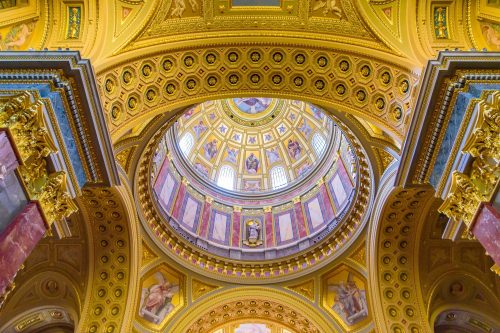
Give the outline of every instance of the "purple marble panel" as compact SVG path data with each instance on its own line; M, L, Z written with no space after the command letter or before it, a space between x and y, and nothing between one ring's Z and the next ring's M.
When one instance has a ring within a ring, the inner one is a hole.
M301 238L306 237L308 233L306 229L304 216L301 202L298 202L294 204L295 215L296 219L295 219L299 234L300 239Z
M233 211L233 224L232 241L231 245L237 247L241 246L240 245L240 241L241 223L241 212Z
M209 202L205 201L202 214L200 232L199 230L199 235L202 237L207 237L208 231L209 218L210 218L211 205Z
M476 238L482 245L494 261L496 265L500 266L500 213L490 204L485 204L481 209L472 228L472 232Z
M46 228L42 217L35 203L29 203L22 212L18 214L0 237L0 294L3 294L7 286L12 283L20 267L46 232Z
M182 215L180 211L181 211L182 204L183 204L186 191L186 187L184 183L181 182L180 187L175 200L174 208L172 214L172 215L175 219L179 220L179 216Z
M273 224L272 213L270 212L265 212L265 217L264 215L266 228L265 227L266 233L266 247L270 247L274 246L274 241Z

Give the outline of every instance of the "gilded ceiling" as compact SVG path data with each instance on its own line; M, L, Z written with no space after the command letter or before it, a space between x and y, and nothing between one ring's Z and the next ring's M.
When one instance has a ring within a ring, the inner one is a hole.
M462 322L474 320L494 330L500 283L488 269L489 260L476 242L464 239L454 243L438 238L441 228L432 192L427 188L394 188L396 173L415 105L424 64L445 48L500 50L500 8L496 1L310 0L150 0L78 1L30 0L0 2L0 50L55 49L70 48L91 59L105 118L123 185L107 189L86 189L78 200L79 213L71 218L76 236L61 241L52 236L43 240L18 276L18 284L4 310L10 320L0 319L0 326L7 332L33 332L46 323L61 323L82 332L268 333L329 332L432 332L434 321L444 327L450 323L450 306L466 300L484 314L454 312ZM270 171L278 166L285 170L281 182L273 183ZM234 171L233 182L219 181L229 168Z

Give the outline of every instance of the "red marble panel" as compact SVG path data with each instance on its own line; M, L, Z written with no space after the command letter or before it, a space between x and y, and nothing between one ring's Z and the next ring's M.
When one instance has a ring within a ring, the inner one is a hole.
M484 204L482 207L477 217L473 227L472 232L476 238L482 245L488 253L493 259L495 263L500 266L500 213L490 204Z
M46 228L42 217L37 205L34 203L29 203L14 219L4 232L0 236L0 294L3 294L7 286L12 283L20 267L46 232Z
M325 184L320 185L320 191L322 198L323 202L323 206L325 210L323 213L324 213L324 217L325 221L330 221L334 216L333 207L332 207L328 192Z
M174 207L172 214L172 216L178 220L179 220L180 211L181 209L184 198L186 191L186 186L185 184L181 182L177 195Z
M201 221L201 225L199 230L199 236L202 237L207 238L208 236L208 231L209 221L210 217L211 205L209 202L205 201L202 214Z
M294 204L294 209L295 213L296 223L299 233L299 237L302 238L307 236L307 232L305 224L305 220L302 208L302 204L303 203L299 202Z
M231 245L237 247L241 246L240 245L239 241L240 243L241 223L241 212L233 211L233 219L232 236L232 240Z
M8 137L6 131L0 131L0 175L10 172L15 170L19 164L16 155Z
M270 247L274 246L274 240L273 223L272 212L265 212L265 216L264 214L266 229L265 227L266 233L266 247Z

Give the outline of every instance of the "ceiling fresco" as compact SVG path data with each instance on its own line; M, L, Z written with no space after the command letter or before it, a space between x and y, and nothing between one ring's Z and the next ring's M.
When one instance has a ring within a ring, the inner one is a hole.
M259 192L280 189L288 186L310 174L322 159L334 140L333 122L321 110L310 104L298 101L264 98L236 98L232 99L205 102L187 110L177 123L176 130L176 141L180 143L182 154L198 175L226 189L238 192ZM223 184L224 177L228 178L229 183ZM229 175L223 172L229 170Z

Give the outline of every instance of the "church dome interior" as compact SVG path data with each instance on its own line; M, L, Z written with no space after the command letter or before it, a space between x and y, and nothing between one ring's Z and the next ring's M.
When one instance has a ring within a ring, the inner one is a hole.
M315 105L299 101L267 98L234 98L224 100L208 101L187 109L159 142L152 158L151 185L155 200L168 223L189 241L206 250L220 256L243 260L262 260L288 256L309 248L327 236L334 228L339 229L352 203L356 200L357 176L357 158L347 138L331 118ZM210 201L210 219L203 218L204 204L208 197ZM185 186L180 190L183 181Z
M74 332L104 333L500 333L500 0L0 0L0 333Z

